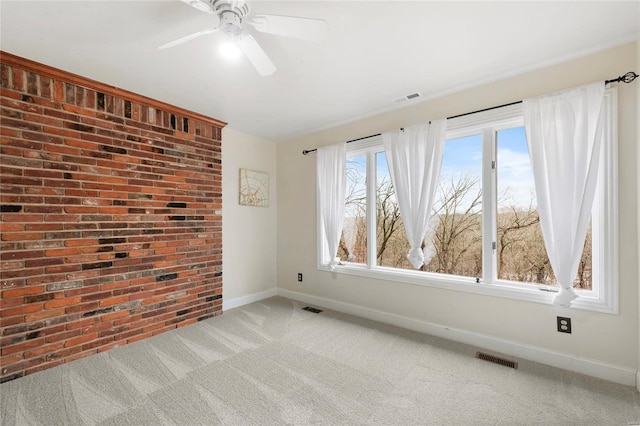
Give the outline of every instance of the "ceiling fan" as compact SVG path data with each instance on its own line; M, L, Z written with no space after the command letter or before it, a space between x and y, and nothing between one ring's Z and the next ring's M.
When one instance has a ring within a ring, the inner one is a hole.
M173 47L202 36L220 31L227 35L248 59L260 75L265 76L273 74L277 69L266 53L252 36L243 30L242 24L246 23L260 32L319 42L327 35L327 24L325 20L319 19L272 15L254 15L249 20L250 10L248 4L243 0L180 0L201 11L208 13L217 17L218 21L215 26L197 32L159 46L158 49L165 49Z

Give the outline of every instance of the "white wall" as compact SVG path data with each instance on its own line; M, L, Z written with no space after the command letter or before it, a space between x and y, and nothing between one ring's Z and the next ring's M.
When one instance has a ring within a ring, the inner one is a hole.
M638 293L639 298L638 303L639 308L637 314L638 324L638 346L639 344L638 353L638 365L636 381L636 387L640 392L640 290ZM636 144L637 156L637 164L640 164L640 119L637 122ZM636 63L635 72L640 74L640 34L636 46ZM637 106L636 115L640 114L640 81L637 79L636 84L637 100L636 104ZM637 284L640 289L640 233L639 231L638 240L638 253L637 264L639 269L638 272L638 279ZM638 210L640 213L640 167L638 173L637 192L638 190ZM638 223L638 229L640 229L640 214L637 215Z
M277 228L276 151L274 143L245 134L226 127L222 134L223 230L223 309L227 309L257 300L266 294L275 294L277 272L276 236ZM252 207L239 205L239 168L244 168L269 173L269 207Z
M356 306L363 312L379 312L416 321L458 330L469 336L490 336L494 342L504 341L568 360L589 360L589 365L622 372L627 384L640 365L638 271L638 178L636 161L637 91L635 85L619 85L619 247L620 315L614 315L574 309L563 310L547 305L347 275L318 271L316 267L316 220L315 155L301 156L301 150L361 137L388 130L489 107L617 76L636 68L636 45L630 44L624 46L435 99L353 122L277 145L278 185L278 285L282 294L296 294L317 300L339 302L334 306ZM573 333L569 335L556 332L556 315L573 317ZM305 279L301 286L296 279L296 272L304 272Z

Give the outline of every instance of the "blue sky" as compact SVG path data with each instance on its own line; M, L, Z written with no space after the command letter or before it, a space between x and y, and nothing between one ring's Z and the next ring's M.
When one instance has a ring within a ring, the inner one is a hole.
M524 128L518 127L499 131L497 141L497 159L498 193L502 194L506 192L507 196L499 207L504 207L514 205L527 208L533 198L535 206L535 193ZM456 180L465 175L476 177L480 180L482 159L482 142L480 134L467 137L448 140L445 147L440 176L440 180L444 183ZM362 180L361 185L364 185L365 171L365 157L350 158L346 167L357 170ZM379 182L388 175L388 170L385 155L377 154L377 178Z
M535 196L533 176L530 163L524 128L518 127L499 131L497 139L497 159L498 193L502 194L506 192L507 196L499 207L515 205L527 208ZM482 139L480 134L467 137L448 140L445 147L440 176L441 183L451 182L452 178L456 180L465 175L481 180L482 150Z
M530 162L524 127L503 130L498 133L497 158L498 192L500 195L508 186L508 193L511 197L503 201L505 206L515 205L527 208L532 203L535 207L535 191L534 180Z

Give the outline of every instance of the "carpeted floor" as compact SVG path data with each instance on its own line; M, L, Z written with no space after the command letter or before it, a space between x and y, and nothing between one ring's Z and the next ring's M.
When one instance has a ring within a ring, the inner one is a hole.
M301 309L304 305L287 299L277 297L229 311L219 317L0 385L1 425L171 425L278 425L282 424L361 425L617 425L640 424L640 396L635 389L521 360L517 370L474 359L476 348L331 311L314 314Z

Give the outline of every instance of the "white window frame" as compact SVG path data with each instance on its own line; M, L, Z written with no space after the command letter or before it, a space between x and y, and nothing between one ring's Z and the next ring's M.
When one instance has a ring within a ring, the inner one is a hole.
M485 163L496 160L495 145L496 131L524 124L521 103L448 120L446 140L477 134L483 134L483 277L489 277L488 282L483 279L478 284L475 278L380 266L376 265L375 249L368 243L367 265L346 262L337 266L334 273L360 276L370 278L479 294L531 302L552 305L556 289L548 286L541 286L496 279L496 251L491 245L496 240L495 209L484 209L495 200L493 193L496 189L495 171ZM619 314L618 265L618 202L617 179L618 173L617 136L617 88L605 89L603 104L603 150L601 156L597 189L592 214L592 290L574 289L581 296L572 303L571 308L614 314ZM381 136L375 136L347 145L347 157L367 155L367 182L376 182L375 154L383 150ZM376 203L368 200L376 200L376 185L367 185L367 241L376 241ZM329 266L322 264L321 255L322 251L321 224L318 223L318 243L317 270L330 272Z

